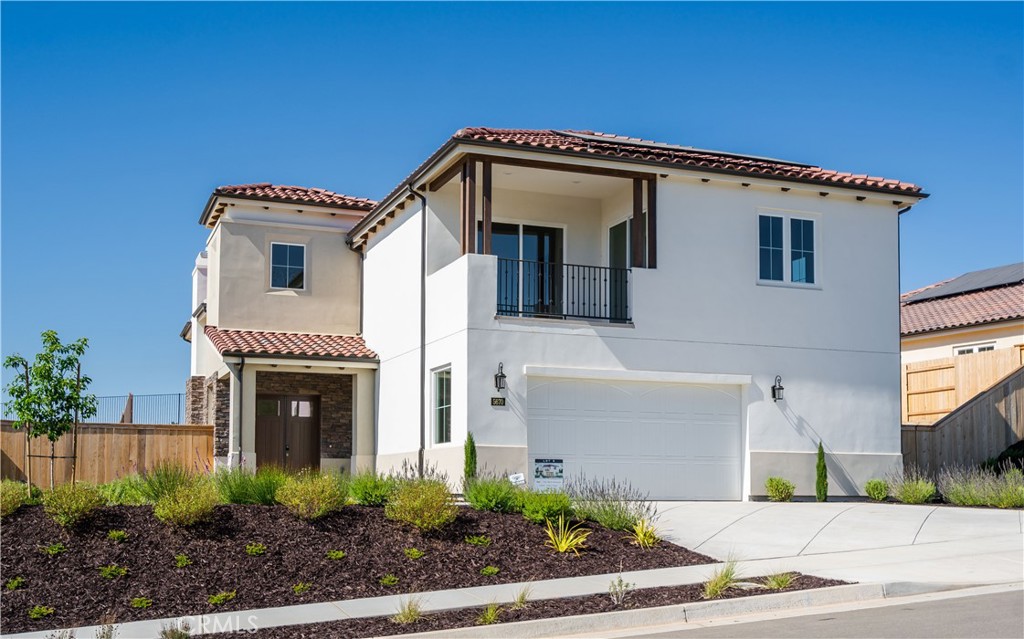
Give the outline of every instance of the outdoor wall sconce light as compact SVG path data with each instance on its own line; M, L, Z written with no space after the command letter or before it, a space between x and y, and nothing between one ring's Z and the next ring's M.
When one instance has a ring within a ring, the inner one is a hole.
M776 402L780 401L784 399L784 388L782 384L781 376L777 375L775 379L774 384L771 388L772 399Z
M506 376L503 371L503 363L499 362L498 371L494 376L494 381L495 387L497 391L503 391L506 387Z

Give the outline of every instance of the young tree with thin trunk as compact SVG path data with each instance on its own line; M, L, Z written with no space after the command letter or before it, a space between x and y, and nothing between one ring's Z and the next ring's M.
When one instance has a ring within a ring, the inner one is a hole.
M18 353L4 358L4 367L14 369L17 374L4 389L10 399L5 405L6 410L15 415L14 428L25 428L28 451L33 437L45 436L50 442L50 487L54 486L55 443L65 434L77 428L77 422L96 415L97 403L94 395L85 393L92 379L81 374L81 360L88 346L88 341L85 337L64 345L55 331L50 330L42 332L43 351L37 354L31 364ZM31 485L31 467L27 461L26 472Z

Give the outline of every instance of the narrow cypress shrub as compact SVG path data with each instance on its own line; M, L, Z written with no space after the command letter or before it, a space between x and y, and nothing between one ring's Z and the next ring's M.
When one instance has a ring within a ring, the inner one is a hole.
M817 452L817 468L816 491L816 498L818 502L823 502L827 501L828 487L827 470L822 442L820 440Z
M464 486L476 478L477 470L477 454L475 442L471 432L468 432L464 447Z

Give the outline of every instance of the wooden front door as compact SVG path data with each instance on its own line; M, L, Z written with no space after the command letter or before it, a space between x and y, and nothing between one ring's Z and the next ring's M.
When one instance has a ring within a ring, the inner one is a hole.
M293 471L305 468L319 468L320 454L320 436L319 403L317 396L271 395L258 395L256 402L256 466L277 466Z

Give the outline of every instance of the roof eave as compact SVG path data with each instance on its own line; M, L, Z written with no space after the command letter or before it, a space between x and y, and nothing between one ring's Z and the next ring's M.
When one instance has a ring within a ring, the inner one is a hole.
M290 354L259 352L231 351L224 351L219 353L223 357L234 357L257 358L329 361L374 363L379 364L379 358L359 357L343 357L324 355Z
M284 198L276 198L252 195L219 193L215 192L211 195L199 221L200 225L207 226L216 202L221 198L265 202L301 206L312 208L323 208L348 211L363 218L376 207L354 207L341 204L326 203Z

